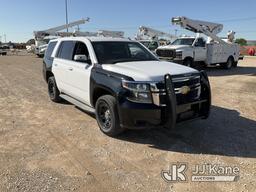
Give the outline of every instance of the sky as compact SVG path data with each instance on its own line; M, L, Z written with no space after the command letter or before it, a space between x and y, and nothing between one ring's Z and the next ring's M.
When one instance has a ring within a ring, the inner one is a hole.
M90 22L80 26L81 31L96 31L101 29L110 30L121 30L125 32L125 36L133 38L141 25L148 26L168 33L175 34L175 29L177 29L177 35L190 34L183 30L177 26L172 26L171 21L172 16L185 16L194 19L223 23L224 27L223 32L218 36L226 36L227 30L232 30L236 31L236 38L241 37L252 40L256 39L256 0L192 0L112 0L68 0L69 21L73 21L88 17L90 18ZM0 35L3 43L5 39L3 34L6 34L6 40L14 42L25 42L33 37L33 31L46 29L60 25L65 24L65 0L0 0Z

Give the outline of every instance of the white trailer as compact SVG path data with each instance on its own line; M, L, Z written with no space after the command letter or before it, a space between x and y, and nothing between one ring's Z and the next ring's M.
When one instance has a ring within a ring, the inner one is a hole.
M207 65L213 65L220 64L223 68L229 69L232 67L236 67L239 59L239 45L233 42L235 32L231 31L228 32L228 38L226 41L218 37L217 34L221 32L223 28L222 24L215 23L190 19L185 17L174 17L171 22L175 25L179 25L183 28L192 32L197 33L196 37L181 37L176 40L170 45L159 47L156 52L160 59L168 60L172 61L189 66L194 66L199 63L203 63ZM201 33L207 36L207 40L200 36Z

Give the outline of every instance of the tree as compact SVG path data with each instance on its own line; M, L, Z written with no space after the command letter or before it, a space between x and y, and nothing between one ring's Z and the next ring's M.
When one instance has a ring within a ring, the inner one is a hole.
M246 46L247 45L247 41L246 40L242 38L239 38L235 40L235 44L236 43L242 46Z

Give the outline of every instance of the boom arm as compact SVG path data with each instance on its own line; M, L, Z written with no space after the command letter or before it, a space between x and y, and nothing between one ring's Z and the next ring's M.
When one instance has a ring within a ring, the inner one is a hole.
M137 39L143 39L144 36L146 36L152 39L153 40L160 38L158 37L163 37L163 36L167 37L171 39L177 38L176 36L163 32L147 27L143 26L140 26L137 36Z
M104 30L100 30L96 32L86 32L76 31L72 34L75 36L80 36L95 37L103 36L104 37L120 37L120 38L124 37L124 32L120 31L110 31Z
M202 33L209 37L215 41L220 42L218 43L223 43L224 41L217 36L215 35L219 33L223 30L223 25L221 24L209 22L197 20L193 20L186 17L173 17L172 20L172 24L176 25L180 25L183 28L196 33Z
M40 38L42 39L47 36L52 36L50 35L54 36L59 34L57 32L68 28L82 24L86 24L84 23L89 22L89 18L85 18L87 19L83 19L73 22L72 22L66 25L63 25L56 27L45 30L40 31L36 31L34 32L35 38L36 39L40 39Z
M93 37L98 36L98 33L96 32L88 32L84 31L86 32L82 31L84 32L80 31L74 31L73 35L76 36L82 36Z
M109 37L113 37L120 38L124 37L124 32L120 31L113 31L103 30L99 30L98 32L98 36Z

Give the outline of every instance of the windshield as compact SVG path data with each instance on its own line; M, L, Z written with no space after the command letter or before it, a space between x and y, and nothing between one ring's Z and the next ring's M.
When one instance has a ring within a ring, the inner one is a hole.
M182 39L177 39L171 44L174 45L192 45L195 39L193 38L180 38Z
M92 42L93 47L99 63L102 64L114 64L120 62L141 61L149 61L158 60L157 58L146 49L139 43L135 42Z
M145 46L150 50L153 51L157 49L158 47L158 42L156 41L140 41L140 43L141 43Z
M150 41L140 41L140 44L141 42L144 46L148 47L150 43Z

